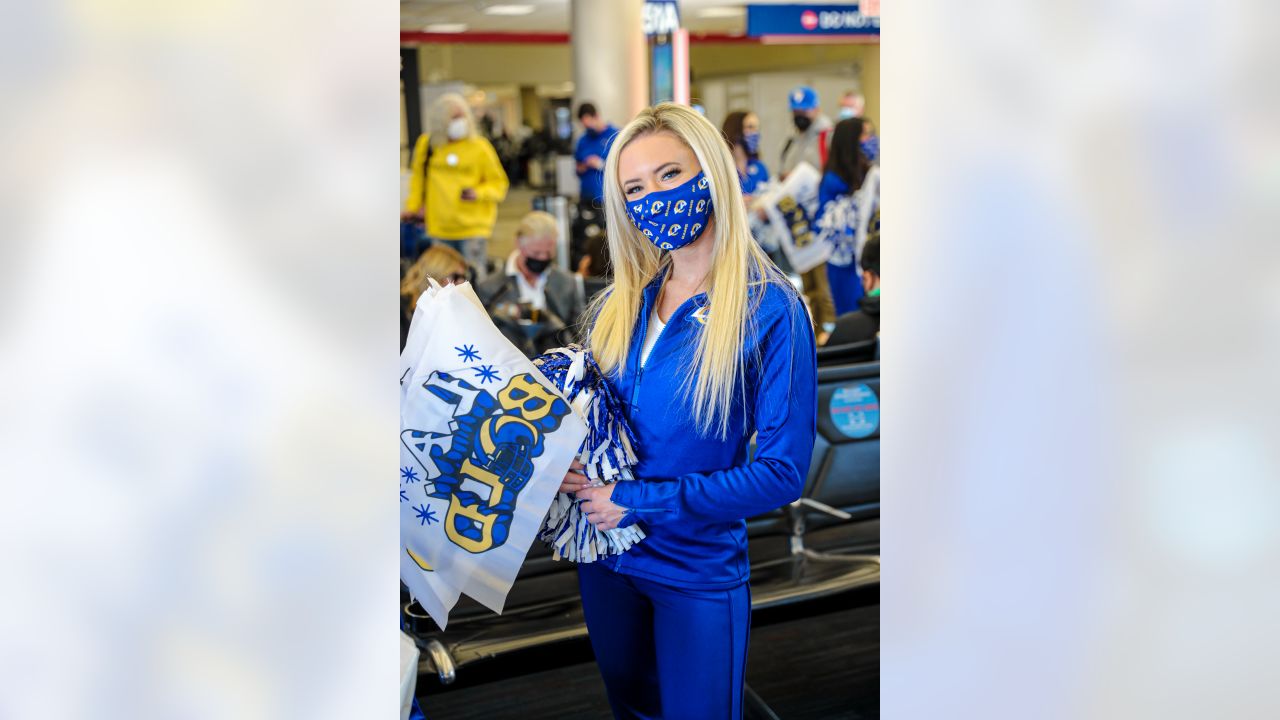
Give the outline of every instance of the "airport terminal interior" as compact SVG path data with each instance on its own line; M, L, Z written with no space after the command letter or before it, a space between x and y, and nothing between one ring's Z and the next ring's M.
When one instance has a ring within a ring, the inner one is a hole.
M400 141L402 346L415 299L428 275L499 289L487 309L530 357L565 340L585 304L611 282L606 223L596 185L610 135L646 106L671 101L693 108L727 135L764 249L809 304L818 348L818 421L811 465L800 500L747 520L752 616L746 674L744 718L874 718L879 716L879 188L841 275L805 260L802 232L769 241L779 221L765 199L803 171L802 145L811 140L813 186L841 163L832 154L848 151L859 172L846 194L863 193L879 166L880 60L878 2L785 4L690 0L645 3L640 0L402 0L400 41L402 104ZM402 627L421 652L415 696L426 718L612 718L586 629L575 568L536 540L499 616L464 596L453 609L444 631L402 587ZM445 227L438 216L453 212L427 196L432 162L471 163L468 155L432 158L431 128L475 140L485 185L472 205L492 203L462 230ZM550 214L545 243L516 241L539 227L528 219L533 210ZM546 298L531 303L523 291L531 282ZM449 247L449 256L428 255L437 246ZM450 103L464 101L466 114Z

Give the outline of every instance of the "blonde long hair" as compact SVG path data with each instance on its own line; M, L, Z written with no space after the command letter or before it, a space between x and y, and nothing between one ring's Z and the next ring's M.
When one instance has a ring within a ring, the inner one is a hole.
M608 232L608 244L614 268L614 281L608 291L600 293L585 317L595 319L589 331L589 343L594 356L604 373L625 370L633 328L642 307L644 288L661 273L667 272L672 262L669 253L660 250L633 225L626 211L619 175L619 158L622 150L638 137L660 132L670 133L684 142L694 152L710 185L715 221L705 327L696 345L692 401L694 423L703 435L727 438L735 386L745 394L743 348L762 292L755 293L754 301L749 298L749 288L773 282L795 293L752 237L736 168L724 136L708 120L692 109L673 103L664 103L642 110L616 137L606 160L604 198Z
M436 243L423 253L408 270L401 282L401 297L403 302L407 304L407 312L411 314L415 308L417 299L425 292L428 286L428 277L442 284L448 284L450 275L456 274L467 275L467 261L460 253L446 245Z
M446 93L439 96L431 106L427 115L426 130L431 148L436 148L453 141L448 138L447 127L450 122L450 116L455 109L461 110L465 119L468 128L466 137L476 136L476 125L474 116L468 103L462 95L455 93Z

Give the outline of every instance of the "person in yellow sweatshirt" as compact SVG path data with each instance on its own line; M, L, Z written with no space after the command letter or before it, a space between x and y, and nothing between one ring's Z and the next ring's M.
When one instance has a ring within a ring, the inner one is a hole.
M489 141L477 133L474 118L464 98L456 93L446 93L436 100L428 114L426 131L417 140L412 157L409 190L402 216L408 218L424 218L428 243L442 242L460 252L475 269L478 281L486 275L487 242L493 231L499 204L505 197L510 184L495 150Z

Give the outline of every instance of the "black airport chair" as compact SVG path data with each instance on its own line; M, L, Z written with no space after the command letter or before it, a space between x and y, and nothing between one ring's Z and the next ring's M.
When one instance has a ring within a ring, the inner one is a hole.
M801 498L785 507L747 520L753 610L808 601L878 582L879 363L862 364L818 369L818 429L809 476ZM458 669L491 658L544 645L586 637L574 563L552 560L545 545L535 541L509 594L501 617L463 595L451 613L448 631L440 631L426 613L402 591L402 606L407 631L422 649L420 672L437 675L443 685L454 681Z

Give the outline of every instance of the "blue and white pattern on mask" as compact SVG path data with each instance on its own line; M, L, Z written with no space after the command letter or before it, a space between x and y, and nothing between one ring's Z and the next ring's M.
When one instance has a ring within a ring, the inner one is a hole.
M653 192L638 200L627 201L627 211L633 225L661 250L674 250L685 246L696 240L705 229L712 211L711 193L708 181L704 173L700 172L687 182L677 187L657 192Z
M873 135L860 143L861 148L865 156L872 162L877 162L879 155L879 141L878 136Z
M753 132L743 134L743 144L746 151L753 154L758 153L760 136L759 132Z

